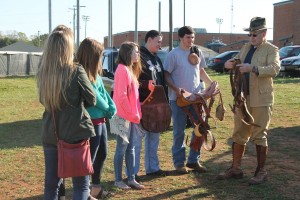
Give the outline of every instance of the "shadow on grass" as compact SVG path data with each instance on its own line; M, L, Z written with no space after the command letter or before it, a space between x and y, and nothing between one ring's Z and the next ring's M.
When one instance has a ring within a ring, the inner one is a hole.
M231 148L229 150L217 155L206 161L206 164L210 170L209 173L201 174L195 173L195 177L199 180L199 184L209 190L209 193L214 195L215 199L229 199L234 197L234 199L287 199L294 199L300 197L300 192L296 189L300 184L292 184L297 181L299 177L299 154L300 143L298 142L300 139L300 126L293 127L278 127L268 131L268 135L269 151L266 163L266 167L269 174L269 179L267 183L257 186L249 186L248 181L253 175L257 164L256 161L256 156L255 145L251 142L248 143L245 155L242 161L242 167L245 169L244 178L239 180L226 180L222 181L216 180L217 174L227 169L231 164L232 160L231 153L232 153ZM216 162L220 159L225 157L230 159L223 163ZM230 147L233 141L228 138L227 143ZM197 199L199 196L192 196L191 199ZM283 184L285 189L282 189Z
M19 148L38 146L42 145L41 136L41 132L42 120L40 119L36 119L38 120L33 120L19 121L7 123L0 124L0 146L2 149ZM108 133L108 140L115 140L115 135Z
M247 146L247 150L242 162L245 174L243 179L235 180L226 180L220 181L216 179L217 174L225 170L231 163L231 148L227 151L215 155L210 159L205 162L205 164L209 169L209 173L199 173L193 172L188 176L192 176L198 180L198 185L176 189L148 197L138 198L142 199L152 200L157 199L168 199L185 192L186 196L179 199L235 199L239 200L250 199L289 200L300 198L300 193L298 189L299 184L294 184L299 178L299 154L300 143L298 142L300 139L300 126L296 126L294 127L280 127L272 129L268 131L269 147L270 151L266 163L266 167L269 174L269 181L258 186L249 186L248 181L252 177L256 167L256 158L255 145L250 142ZM146 182L152 180L145 176L146 177L141 176L142 181ZM226 142L230 147L233 140L229 139ZM219 160L224 160L225 157L229 159L224 162L220 162ZM285 167L285 163L289 163L289 165ZM202 151L204 154L210 152ZM285 153L286 157L283 156Z

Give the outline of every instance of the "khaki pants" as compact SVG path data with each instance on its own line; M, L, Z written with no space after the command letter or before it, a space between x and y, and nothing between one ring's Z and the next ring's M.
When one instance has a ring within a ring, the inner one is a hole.
M272 106L256 107L250 107L248 101L249 103L249 97L247 97L247 106L249 111L253 117L254 119L254 123L258 125L260 125L260 127L253 126L251 125L249 126L243 123L240 118L241 114L240 109L237 108L236 111L237 112L234 116L234 126L233 135L232 137L233 141L241 145L246 145L246 144L249 140L253 141L256 145L267 146L268 146L267 139L267 131L270 123L272 112Z

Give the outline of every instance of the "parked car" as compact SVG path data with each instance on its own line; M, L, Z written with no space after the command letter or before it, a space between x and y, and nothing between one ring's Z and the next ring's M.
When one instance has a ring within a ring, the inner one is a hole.
M281 60L281 71L288 75L295 76L299 76L300 74L300 54L297 56L289 57Z
M285 58L291 57L299 55L300 51L300 45L295 45L293 46L286 46L279 49L279 54L280 60L284 59Z
M103 53L102 64L103 72L102 79L105 87L109 94L112 96L114 74L117 67L116 61L118 54L118 49L113 48L111 49L105 49Z
M103 58L102 62L103 72L102 79L105 87L109 94L113 95L113 86L114 74L116 70L117 66L116 61L118 54L118 49L112 48L113 49L108 49L104 50L103 54ZM163 63L168 51L163 50L159 50L157 53L158 57L161 59L162 63Z
M217 71L215 72L220 72L222 73L228 71L224 67L225 62L230 59L232 58L240 52L238 51L227 51L220 54L209 60L208 65L207 63L208 68Z

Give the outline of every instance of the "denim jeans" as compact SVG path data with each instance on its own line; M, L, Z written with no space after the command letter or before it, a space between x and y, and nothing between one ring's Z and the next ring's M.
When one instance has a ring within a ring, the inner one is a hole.
M160 133L157 133L149 132L145 130L140 126L139 125L140 131L135 136L134 140L135 148L135 161L134 174L138 174L140 167L140 154L142 146L142 141L145 134L145 137L144 159L145 170L146 174L155 172L159 170L160 170L159 161L157 152L158 150ZM127 170L125 174L128 174Z
M186 156L185 152L186 148L184 143L185 131L187 116L183 110L183 109L177 106L176 101L172 100L170 100L170 104L172 112L173 130L173 140L172 151L173 163L175 167L183 167L186 160ZM187 163L195 163L199 161L200 157L200 152L196 151L191 148L190 147ZM189 106L189 110L193 113L194 117L197 117L192 107L193 106ZM191 142L194 137L195 137L194 130L192 133Z
M125 162L127 170L128 181L131 181L135 179L134 169L135 165L135 146L134 139L138 133L139 129L139 125L134 123L130 123L130 129L129 127L130 134L128 139L129 143L126 143L118 134L116 137L116 143L117 141L116 147L116 151L114 157L114 165L115 181L120 181L122 180L122 176L123 160L125 154Z
M90 138L90 147L92 160L93 162L94 174L92 174L92 184L100 184L100 180L102 175L104 164L107 157L108 151L107 129L105 123L98 125L94 125L95 132L96 136Z
M58 196L58 191L59 187L63 180L57 176L58 172L58 158L57 147L53 145L45 144L44 142L43 146L45 161L45 178L44 199L47 200L57 200ZM89 194L89 176L82 176L80 177L74 177L72 178L73 188L73 200L85 200L88 198Z

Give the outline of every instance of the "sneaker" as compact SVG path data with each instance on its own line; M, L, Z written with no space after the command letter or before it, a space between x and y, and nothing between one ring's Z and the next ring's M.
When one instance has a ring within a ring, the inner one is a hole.
M114 185L119 188L122 189L127 190L131 188L122 181L115 181Z
M167 176L168 174L168 172L160 169L158 171L149 173L146 173L147 176Z
M188 174L189 173L186 167L182 166L183 167L175 167L176 170L175 171L179 174Z
M194 163L188 163L187 162L186 167L193 169L194 171L202 173L207 172L207 168L203 166L198 162Z
M128 181L128 184L131 188L139 190L145 189L144 185L139 184L139 183L134 180L130 181Z
M136 182L140 183L141 181L140 176L139 178L138 174L136 174L135 177Z

